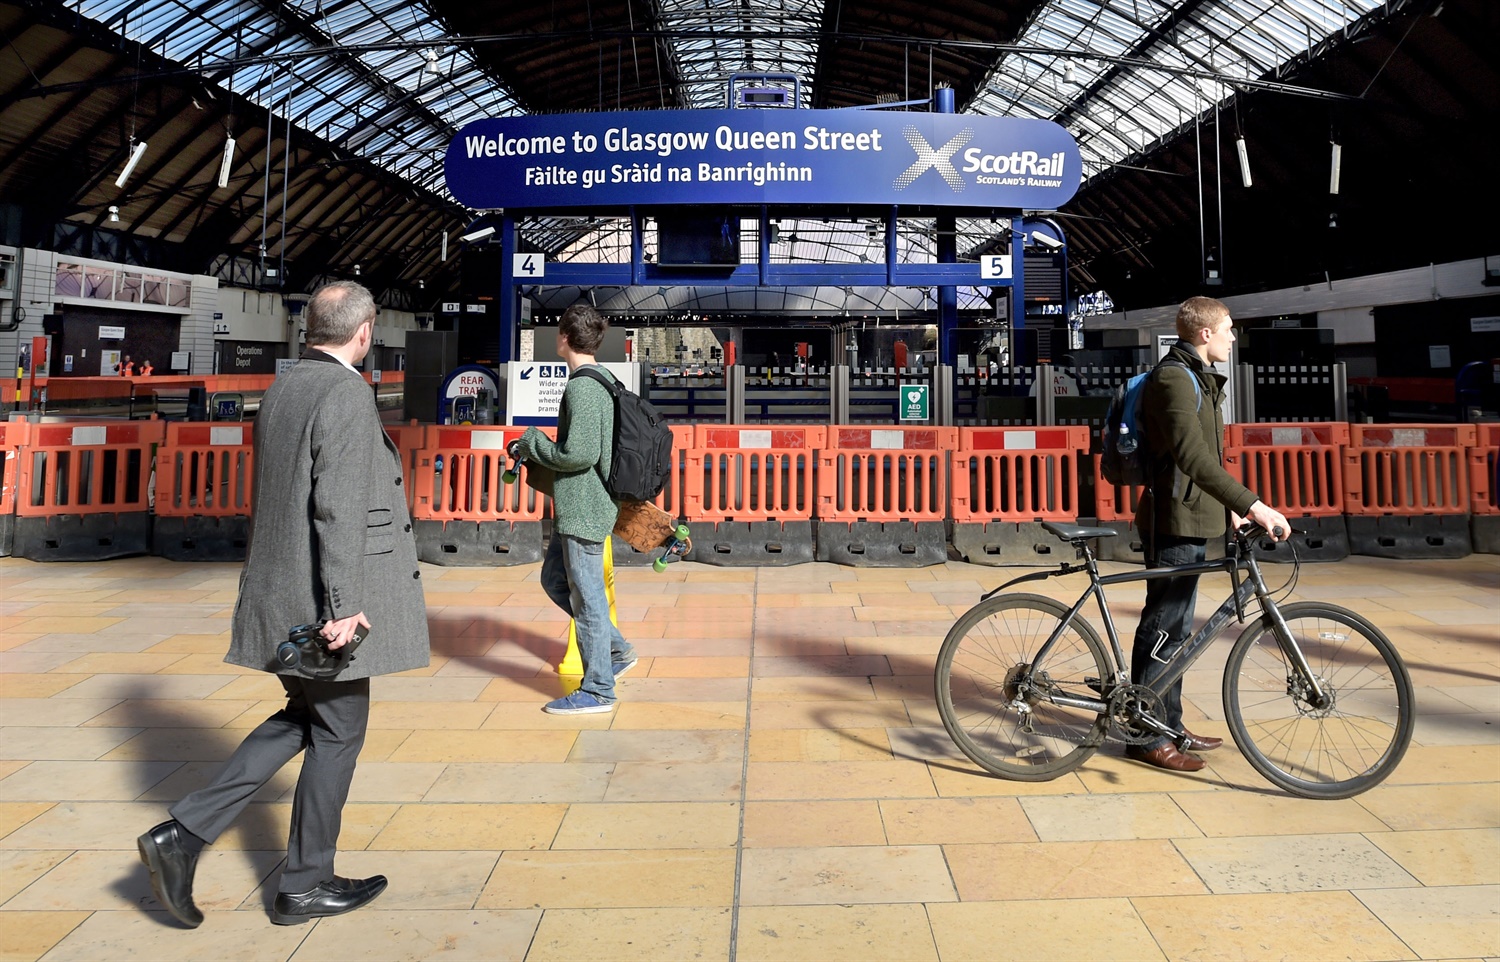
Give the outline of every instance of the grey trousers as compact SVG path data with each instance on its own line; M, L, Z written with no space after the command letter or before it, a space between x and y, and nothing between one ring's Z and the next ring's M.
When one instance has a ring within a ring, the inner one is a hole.
M190 832L211 843L227 829L259 789L299 752L307 752L294 795L286 863L278 890L291 893L305 892L334 877L334 856L341 825L342 812L365 737L369 713L369 678L349 681L322 681L278 674L287 693L288 705L262 723L247 736L209 786L185 796L169 813Z

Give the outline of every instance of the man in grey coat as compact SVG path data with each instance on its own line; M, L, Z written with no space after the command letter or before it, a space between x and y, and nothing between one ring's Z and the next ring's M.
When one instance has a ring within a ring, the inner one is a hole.
M367 289L353 282L336 282L319 289L306 308L308 350L297 365L276 379L264 396L255 424L252 528L226 662L277 674L287 694L287 706L252 731L209 786L187 796L169 810L172 817L138 838L157 898L172 916L192 928L203 920L191 894L198 853L225 831L257 791L298 752L306 752L293 803L287 855L271 917L276 924L296 924L353 910L373 900L388 884L384 876L353 880L334 875L334 859L342 813L368 723L370 676L423 667L430 659L425 607L398 451L384 433L370 389L354 367L369 351L377 309ZM369 635L345 666L331 678L314 677L307 662L293 666L277 655L292 626L318 621L328 650L335 654L360 633Z

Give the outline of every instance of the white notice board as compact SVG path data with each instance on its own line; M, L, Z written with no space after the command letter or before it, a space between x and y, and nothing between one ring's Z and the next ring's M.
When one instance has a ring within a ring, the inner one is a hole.
M506 423L510 425L555 425L561 400L568 378L568 367L562 362L510 361L506 370ZM625 388L639 393L639 366L632 362L603 362L599 365L608 370Z

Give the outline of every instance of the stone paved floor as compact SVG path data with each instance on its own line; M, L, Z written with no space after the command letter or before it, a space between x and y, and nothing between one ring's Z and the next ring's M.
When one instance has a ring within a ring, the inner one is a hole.
M678 564L661 576L640 568L620 571L620 624L642 653L615 714L561 720L538 710L561 690L555 670L567 625L539 590L536 565L497 569L423 568L434 644L430 669L375 681L372 722L341 837L340 874L389 874L393 885L370 909L301 927L275 928L267 917L284 844L295 766L284 771L200 863L197 897L208 919L197 931L176 928L153 901L133 840L231 752L245 732L278 707L275 679L221 663L239 566L142 559L53 566L0 558L0 959L40 959L742 959L1456 959L1500 955L1500 557L1401 563L1367 558L1304 567L1298 597L1338 601L1370 617L1398 644L1414 674L1421 716L1413 746L1390 782L1352 800L1308 802L1275 791L1228 744L1199 775L1170 775L1126 761L1113 743L1077 772L1042 784L987 778L957 752L942 729L930 694L934 654L951 621L1007 573L958 563L917 570L853 569L821 564L749 570ZM1219 642L1188 677L1189 717L1202 732L1224 734L1217 686L1228 641ZM1122 632L1131 630L1143 593L1115 591Z

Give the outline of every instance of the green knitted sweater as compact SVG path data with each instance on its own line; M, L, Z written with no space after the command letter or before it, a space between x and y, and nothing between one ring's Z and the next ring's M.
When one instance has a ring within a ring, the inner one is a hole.
M603 542L612 532L619 510L602 483L611 469L614 413L613 399L603 385L587 377L573 378L567 383L559 414L558 441L554 442L534 427L527 430L520 440L521 455L529 462L553 473L554 531L594 542Z

